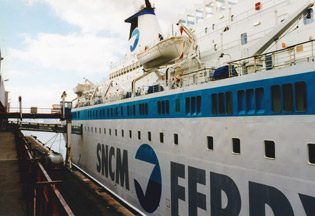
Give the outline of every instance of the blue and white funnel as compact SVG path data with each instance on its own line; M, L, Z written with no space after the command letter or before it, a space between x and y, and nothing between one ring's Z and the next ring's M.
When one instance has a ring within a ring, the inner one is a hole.
M137 52L138 50L143 51L147 45L148 46L159 39L159 34L162 34L161 28L155 15L154 9L149 1L150 0L145 0L145 7L141 10L135 14L125 20L125 22L129 23L131 24L129 38L129 43L130 49L129 47L130 52Z

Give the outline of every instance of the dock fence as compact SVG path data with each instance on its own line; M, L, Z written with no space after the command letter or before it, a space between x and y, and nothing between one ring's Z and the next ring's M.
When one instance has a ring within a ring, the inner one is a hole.
M74 215L72 211L62 196L59 190L57 189L56 184L61 183L61 181L52 180L51 178L45 169L41 160L41 159L33 157L31 148L28 144L26 139L19 129L17 125L13 126L19 162L21 175L21 179L23 184L23 196L26 202L27 215L40 216L48 215L61 216L72 216Z

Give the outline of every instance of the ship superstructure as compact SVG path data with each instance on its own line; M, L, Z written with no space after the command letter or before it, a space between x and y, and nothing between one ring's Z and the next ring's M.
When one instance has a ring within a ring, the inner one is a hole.
M154 6L147 0L137 13L125 20L130 24L130 52L124 60L112 67L109 80L101 85L97 85L86 79L86 84L80 84L75 88L78 98L73 104L73 125L83 125L83 135L72 135L72 160L75 165L126 202L144 214L161 215L273 215L314 215L315 189L315 103L314 98L315 86L314 25L313 2L304 0L294 1L290 0L264 1L254 2L249 0L229 1L216 1L206 0L180 17L179 21L173 24L173 34L169 36L162 33L155 15Z

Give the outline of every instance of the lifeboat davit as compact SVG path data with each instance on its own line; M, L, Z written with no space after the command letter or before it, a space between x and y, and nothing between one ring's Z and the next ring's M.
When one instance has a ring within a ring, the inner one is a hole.
M141 64L143 65L144 69L157 68L164 65L169 64L174 64L176 60L184 56L190 46L191 42L189 38L185 36L178 36L174 37L171 37L167 39L161 41L155 45L151 47L146 47L144 51L136 55Z

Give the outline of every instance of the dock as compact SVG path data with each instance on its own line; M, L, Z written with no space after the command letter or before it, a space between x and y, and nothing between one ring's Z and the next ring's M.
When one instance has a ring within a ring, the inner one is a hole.
M32 149L25 143L26 139L16 125L15 129L5 132L0 132L0 189L2 196L0 196L0 215L62 215L106 215L110 216L123 215L129 216L137 214L127 208L120 201L115 199L100 186L84 175L77 170L72 170L64 166L51 169L40 159L32 156Z
M0 215L26 215L26 206L22 194L22 183L20 180L19 164L16 149L14 134L11 132L0 132L0 189L1 193L0 200Z

